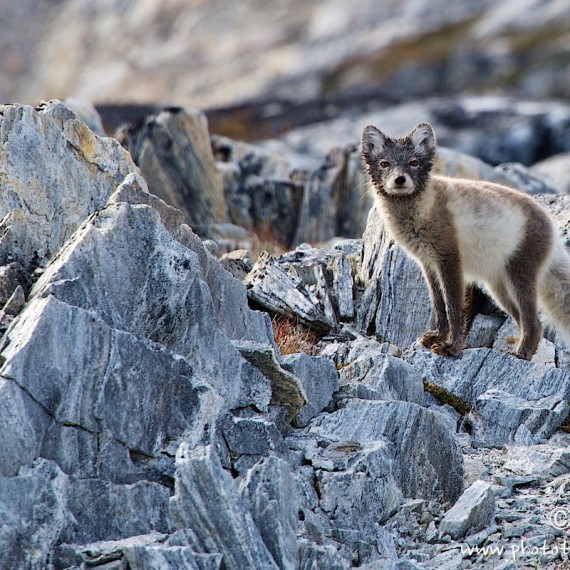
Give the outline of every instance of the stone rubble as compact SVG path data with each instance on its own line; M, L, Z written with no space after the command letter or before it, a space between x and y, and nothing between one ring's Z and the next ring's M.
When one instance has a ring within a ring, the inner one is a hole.
M563 344L547 326L544 333L552 357L547 363L521 361L500 351L509 324L489 305L475 319L469 345L457 359L439 358L414 343L431 316L417 268L389 240L373 210L362 240L343 240L322 249L303 245L285 255L261 255L240 282L210 253L179 212L149 192L137 166L115 141L95 136L58 101L36 109L20 106L0 107L0 175L6 200L1 201L6 230L1 270L7 331L2 339L0 393L0 567L65 569L310 568L470 569L554 567L569 562L565 544L569 518L566 497L570 484L569 427L570 373ZM264 301L269 309L292 315L326 333L316 347L321 355L280 355L267 313L251 309ZM53 152L51 163L42 154L36 163L17 158L26 138ZM564 196L547 196L561 230L568 230ZM33 203L23 190L32 180L35 190ZM63 189L54 182L61 171L66 175ZM48 236L49 250L38 239Z

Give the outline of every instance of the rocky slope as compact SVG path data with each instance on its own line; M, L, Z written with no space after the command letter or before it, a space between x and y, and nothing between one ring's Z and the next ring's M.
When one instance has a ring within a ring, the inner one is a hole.
M179 171L198 175L184 182L206 202L223 195L222 217L255 211L253 175L262 187L280 168L268 151L223 139L204 146L208 133L203 117L189 111L166 111L138 138L123 138L141 165L114 139L98 137L63 104L53 101L38 108L14 105L0 107L1 238L0 243L3 342L0 388L0 568L106 569L209 568L482 568L553 567L568 557L562 547L567 524L564 497L570 478L566 430L570 396L570 357L554 331L547 329L535 362L518 361L499 350L513 333L509 323L485 302L476 318L468 347L457 360L440 359L413 343L431 316L419 270L386 238L380 218L372 210L362 239L346 239L325 250L303 245L280 256L214 258L213 233L229 227L227 219L199 218L205 242L185 223L194 211L179 212L148 191L145 170L150 164L153 188L171 189ZM301 188L306 227L327 227L326 238L338 235L338 217L319 196L335 187L340 197L358 176L354 147L335 176L315 177ZM324 336L313 354L281 355L275 343L268 314L250 306L294 315ZM493 167L443 150L438 168L450 172L461 167L496 177ZM553 211L562 231L570 231L568 196L549 194L538 197ZM275 190L258 219L274 214L282 193ZM157 130L176 144L161 145L144 142ZM236 193L251 206L237 209ZM188 167L189 159L205 170Z

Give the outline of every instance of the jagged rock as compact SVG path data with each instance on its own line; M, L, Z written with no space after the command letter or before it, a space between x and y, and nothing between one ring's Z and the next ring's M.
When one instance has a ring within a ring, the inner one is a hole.
M298 568L298 548L297 543L298 509L297 493L291 471L288 463L276 457L269 457L256 464L247 474L240 486L240 490L242 497L250 507L253 518L269 551L279 568L295 570Z
M203 553L222 553L225 567L232 568L278 568L263 540L244 501L240 496L232 477L222 469L219 459L211 446L190 450L187 445L182 445L177 454L177 464L175 494L171 500L172 515L178 529L188 528L193 530Z
M283 254L277 258L277 262L290 273L299 276L308 289L314 288L326 315L330 315L331 319L346 320L352 319L354 315L354 291L352 269L349 259L340 248L334 248L330 250L316 249L303 244L293 251Z
M137 570L155 570L160 569L185 570L217 570L222 567L223 556L218 554L197 554L193 552L191 548L182 546L144 546L135 545L124 548L125 559L131 568L137 568Z
M272 311L296 318L301 322L317 331L326 332L337 328L341 320L350 320L354 315L354 287L351 262L341 249L323 250L316 249L303 244L293 251L274 258L267 251L261 254L250 272L244 279L250 299Z
M422 404L426 404L427 400L423 385L423 377L419 370L404 361L385 352L385 346L366 339L354 341L340 371L340 383L341 389L338 397L351 397L370 400L400 400Z
M266 456L272 453L283 452L283 439L275 424L262 417L237 417L227 413L219 422L220 429L229 450L236 455L257 455Z
M273 347L256 343L244 341L245 342L233 342L234 345L245 359L253 365L270 381L272 388L271 403L286 408L290 417L294 417L298 412L307 402L307 397L304 391L302 383L295 375L284 369L277 358Z
M556 194L557 190L545 181L543 177L539 177L520 163L509 163L499 164L496 168L500 173L505 175L507 185L516 188L529 194Z
M360 530L366 532L365 536L373 535L375 524L384 522L397 508L403 499L395 473L393 456L386 441L379 437L377 441L367 441L360 443L362 439L356 438L338 442L328 446L321 456L312 458L313 465L324 467L315 470L320 493L319 506L329 517L333 526L340 530Z
M63 529L70 521L65 502L65 492L68 480L54 462L40 460L31 468L24 468L16 477L0 477L0 567L5 568L40 568L47 567L50 552L56 543Z
M290 273L284 268L267 252L263 252L259 257L252 270L244 280L250 299L270 310L289 316L297 316L300 321L308 326L321 331L328 331L336 326L336 320L332 311L332 304L329 299L325 299L325 307L322 306L320 297L308 288L300 276Z
M555 448L553 443L533 446L506 446L506 460L503 467L507 471L520 476L534 476L543 480L548 481L570 473L570 453L565 447Z
M178 437L192 432L198 440L205 424L214 420L219 404L211 387L197 376L187 361L150 342L112 328L89 312L69 305L51 296L35 299L9 334L19 338L27 337L27 342L11 343L3 353L6 359L1 375L15 383L51 414L58 424L81 427L89 432L109 432L113 438L132 449L153 456L174 443ZM61 338L73 338L74 342L61 343Z
M340 556L333 546L327 545L326 547L305 539L299 540L299 570L312 570L316 568L326 568L332 570L348 570L352 565Z
M307 399L307 404L301 408L294 421L295 427L305 427L311 419L330 404L333 393L338 389L338 373L333 363L328 358L320 357L311 357L305 354L295 354L282 357L283 367L291 372L301 380Z
M3 197L0 201L0 263L4 265L12 261L19 261L27 272L39 264L43 266L86 218L104 205L117 186L136 168L130 156L115 140L98 137L66 107L60 101L51 101L36 108L20 105L4 105L0 107L0 177L3 181Z
M411 345L425 330L430 330L431 308L428 291L420 268L404 251L401 247L392 242L386 232L380 213L377 208L372 207L363 238L364 245L361 278L366 287L358 312L356 321L359 328L369 334L374 333L381 342L390 342L403 349Z
M447 534L454 539L462 538L465 534L478 532L488 526L491 522L495 512L495 499L493 491L489 483L479 480L474 483L467 489L464 492L454 505L445 515L441 521L439 527L439 531L442 535Z
M475 412L473 420L478 426L476 436L482 443L487 442L493 445L510 442L537 443L551 435L563 422L568 412L568 400L570 396L570 371L538 365L489 349L467 349L454 359L440 358L424 350L411 353L406 359L421 369L426 379L447 390L474 407ZM534 408L534 413L528 412Z
M492 315L477 314L474 318L470 329L466 339L464 348L484 348L482 347L492 348L496 340L496 336L505 321L504 317Z
M33 291L35 295L45 297L51 295L72 306L95 312L109 327L151 340L186 358L202 377L213 383L230 408L238 401L254 403L262 409L269 403L270 391L266 380L260 374L255 382L251 381L251 369L231 344L222 327L229 331L249 319L248 309L242 305L232 307L232 313L226 314L212 301L215 294L201 278L202 270L199 256L172 238L162 225L156 212L149 207L115 203L101 211L78 232L38 281ZM263 338L267 331L260 317L261 328L251 329L253 338ZM235 376L250 377L247 383L228 383L222 378ZM222 323L226 317L237 313L243 316L225 327ZM231 289L226 291L226 301L239 303L245 297L233 297ZM124 290L137 291L137 296L124 296ZM242 287L224 272L231 285ZM132 263L131 259L139 259L141 263Z
M185 214L187 222L198 231L202 228L207 232L208 224L227 221L227 211L223 193L222 180L215 163L210 144L206 117L202 112L188 108L168 108L155 115L148 116L142 124L125 128L119 133L119 138L126 149L130 152L148 184L150 191Z
M293 167L294 160L285 160L281 153L232 141L223 137L213 137L213 146L224 181L224 188L230 219L235 223L255 232L263 239L270 238L285 247L293 247L305 242L314 243L323 242L337 236L358 237L362 232L370 203L362 184L362 174L359 155L354 145L331 151L320 166L301 169Z
M387 438L394 446L394 463L392 471L405 497L418 497L440 499L454 501L462 491L462 457L452 434L436 414L416 404L405 402L366 401L353 399L347 401L345 406L336 412L315 418L309 428L309 432L342 441L373 442Z
M98 479L82 479L70 478L65 499L66 501L68 522L59 539L62 543L83 544L105 540L113 540L152 532L167 533L171 530L171 519L169 509L170 490L166 486L144 480L128 485L118 485Z
M500 389L490 389L477 397L474 409L475 439L482 441L489 445L501 445L506 442L513 442L529 445L539 443L545 440L565 421L570 411L570 404L558 395L531 400L517 396Z

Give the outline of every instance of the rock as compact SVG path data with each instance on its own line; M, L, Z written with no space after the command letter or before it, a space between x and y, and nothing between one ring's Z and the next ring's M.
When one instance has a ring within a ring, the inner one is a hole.
M554 448L549 445L539 445L530 447L526 446L510 445L506 447L507 453L504 469L520 476L538 476L547 481L551 480L562 475L567 475L570 471L570 453L564 448Z
M500 316L477 314L475 316L466 340L464 348L480 348L484 347L491 348L496 341L496 336L506 319Z
M301 380L307 398L307 402L295 417L294 423L295 427L305 427L311 419L330 404L333 393L338 389L338 373L333 363L325 357L311 357L305 354L296 354L283 357L283 367L288 370Z
M213 302L214 293L201 277L202 268L199 256L172 238L162 225L155 211L147 206L137 207L122 202L109 206L85 225L67 245L65 251L44 273L34 289L35 294L41 296L51 295L70 305L97 313L110 327L157 342L173 352L187 357L200 371L200 375L215 383L217 378L221 381L215 388L223 396L230 407L238 400L254 402L262 408L268 404L270 396L267 380L259 376L255 383L238 385L220 380L227 375L219 373L225 366L228 375L251 375L251 370L232 345L223 328L233 334L235 327L249 318L249 309L242 304L233 306L231 310L243 316L224 326L225 315ZM256 330L251 329L254 338L265 338L268 344L267 330L264 325ZM125 297L122 293L126 288L132 291L139 291L139 297ZM242 287L226 273L223 277L231 282L227 285ZM86 273L97 281L80 280L76 277ZM127 261L134 258L145 260L145 264L134 264ZM180 336L177 332L183 321L185 332ZM243 287L238 298L233 301L243 302ZM100 271L105 271L109 274L103 280ZM92 263L100 259L95 269ZM226 290L226 295L231 297L231 290ZM216 298L217 304L224 299Z
M463 537L468 533L472 534L481 530L488 526L491 522L495 512L495 500L493 491L489 483L479 480L466 489L453 506L445 515L441 521L439 527L439 531L442 535L448 534L454 539L459 539Z
M325 546L320 546L309 540L304 539L300 540L299 555L299 570L311 570L315 568L326 568L332 570L348 570L351 566L348 562L340 557L334 547L329 545Z
M513 395L502 390L489 389L476 399L474 423L480 431L475 438L489 445L501 445L506 442L511 442L530 445L542 442L550 436L565 421L570 411L570 406L566 400L561 400L559 396L554 396L531 400Z
M538 443L551 435L563 422L567 414L567 404L570 388L570 376L567 370L536 365L489 349L466 349L455 359L439 358L425 351L411 353L407 360L422 369L427 380L447 390L473 407L475 411L473 420L478 427L476 437L482 443L486 442L491 445L510 442Z
M519 163L504 163L495 167L498 171L506 176L508 185L525 192L529 194L556 194L558 190L546 182L543 178L538 176L528 169Z
M62 531L70 521L65 502L65 493L68 479L52 461L39 460L33 467L22 469L18 476L0 477L0 566L4 568L38 568L47 567L50 552L58 540Z
M227 211L223 193L222 178L216 167L209 140L207 120L203 113L189 108L168 108L155 115L148 116L142 124L125 128L119 135L120 141L131 154L148 184L150 191L185 214L187 222L199 233L207 232L208 224L227 221Z
M402 500L402 493L395 477L392 455L385 441L380 440L358 443L357 439L350 441L339 441L335 444L330 445L322 455L321 461L332 462L331 468L315 470L320 492L319 506L327 514L336 529L357 529L369 533L376 523L382 523L396 510Z
M309 427L309 433L327 436L338 441L356 441L362 443L386 439L393 443L395 449L393 471L395 478L405 497L416 497L442 499L453 501L462 493L462 459L452 434L436 415L416 404L405 402L364 401L355 399L347 401L345 406L336 412L316 417Z
M273 347L251 342L233 342L234 346L238 349L242 356L263 374L270 381L272 388L271 403L286 408L289 415L292 419L307 402L307 398L302 383L296 376L284 369L278 360L274 351Z
M182 445L177 454L177 464L175 494L171 499L172 516L178 529L191 528L203 553L219 553L223 555L224 565L230 568L278 568L266 546L252 517L229 474L222 469L219 459L211 447L201 447L191 450L186 445Z
M276 457L269 457L256 464L248 473L240 485L240 490L242 497L250 507L253 518L269 551L280 569L289 569L294 570L298 568L298 548L297 544L298 508L297 494L293 477L288 463Z
M194 553L191 548L180 546L167 547L163 546L145 546L133 545L124 549L125 559L130 567L142 570L153 570L158 568L162 568L186 570L217 570L221 567L223 558L222 555L199 554Z
M538 162L531 167L531 171L538 175L549 183L561 193L570 194L570 152L561 153Z
M422 375L418 370L401 359L385 353L385 347L376 342L364 339L354 341L340 371L340 381L341 389L339 397L351 397L370 400L399 400L423 404L428 402L424 391Z
M289 316L297 316L302 323L319 331L327 332L336 326L336 319L332 311L332 303L325 297L323 304L317 294L310 290L299 276L287 272L268 252L263 252L259 257L252 270L244 280L250 299L270 310ZM321 284L324 278L320 278Z
M165 486L147 481L141 481L128 485L118 485L98 479L82 479L71 478L68 486L66 498L68 523L59 538L62 543L83 544L104 540L111 540L153 532L166 533L170 531L171 523L169 508L170 490Z
M243 249L238 249L224 254L220 259L220 264L238 280L242 281L253 268L253 264L250 258L248 250Z
M4 105L0 107L0 177L3 181L3 198L0 204L0 264L4 265L17 260L27 272L44 265L85 219L104 205L114 190L130 172L135 172L136 168L129 155L115 140L98 137L68 109L60 101L52 101L35 108L19 105Z
M104 137L106 136L100 116L95 107L90 101L84 99L72 98L66 98L63 103L67 108L72 110L78 118L85 123L92 132L98 136Z

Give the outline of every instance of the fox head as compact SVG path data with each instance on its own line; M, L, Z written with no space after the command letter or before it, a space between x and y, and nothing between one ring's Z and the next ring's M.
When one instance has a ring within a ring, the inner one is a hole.
M399 138L390 138L375 127L370 125L364 128L362 139L362 155L375 190L379 195L391 198L413 197L424 189L428 180L437 145L433 128L427 123L420 123L406 136Z

